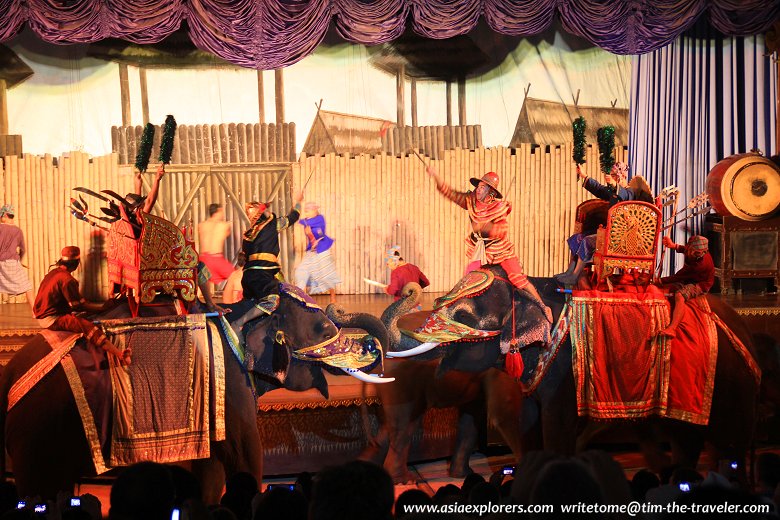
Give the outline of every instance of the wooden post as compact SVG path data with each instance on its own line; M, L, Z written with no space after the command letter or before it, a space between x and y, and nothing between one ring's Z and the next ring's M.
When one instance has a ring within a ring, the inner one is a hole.
M259 116L258 123L265 123L264 97L264 89L263 70L257 70L258 99L259 112Z
M465 77L458 77L458 100L459 122L459 126L464 126L467 124L466 115L466 82Z
M7 106L7 83L5 79L0 79L0 136L9 135L8 107Z
M446 83L446 126L451 127L452 125L452 106L451 102L452 94L452 83L448 80Z
M122 122L122 126L127 127L131 125L130 94L127 64L121 63L119 65L120 93L121 97Z
M275 79L275 95L276 117L276 122L277 126L282 126L285 120L284 107L284 94L283 73L283 69L274 69Z
M404 85L405 81L405 67L402 63L398 68L396 77L397 109L397 118L396 123L399 128L403 128L405 125L405 90Z
M416 78L411 78L411 84L410 82L411 90L411 107L412 127L416 128L418 127L417 108L417 97Z
M139 71L140 88L142 109L143 125L145 125L150 122L149 113L148 93L146 67L140 66Z

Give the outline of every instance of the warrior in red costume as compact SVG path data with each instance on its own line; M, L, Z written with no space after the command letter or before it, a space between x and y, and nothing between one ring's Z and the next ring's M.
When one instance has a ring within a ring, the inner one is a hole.
M466 272L478 269L481 265L498 264L506 271L509 280L516 289L525 289L541 302L540 298L534 286L530 284L515 253L514 246L507 237L509 226L507 218L511 210L511 204L504 200L498 189L499 176L494 172L488 172L481 179L471 178L470 183L477 188L473 191L460 192L453 189L442 180L433 167L429 166L426 171L436 182L438 191L447 198L468 211L472 229L466 240L469 262Z
M61 259L56 262L56 267L45 276L40 285L34 305L34 314L42 328L61 331L81 332L89 343L117 356L123 364L129 365L131 361L131 349L121 350L115 346L93 322L72 313L76 311L98 312L102 310L102 305L88 302L81 296L78 285L78 281L70 274L80 266L80 249L76 246L66 246L61 253Z
M675 296L675 303L670 324L660 333L666 336L675 337L677 328L683 316L683 307L686 301L708 292L714 284L715 274L714 262L708 250L708 239L700 235L695 235L690 238L685 246L674 243L668 235L663 237L664 246L679 253L684 253L685 259L683 267L672 276L665 277L660 280L665 287L671 289Z

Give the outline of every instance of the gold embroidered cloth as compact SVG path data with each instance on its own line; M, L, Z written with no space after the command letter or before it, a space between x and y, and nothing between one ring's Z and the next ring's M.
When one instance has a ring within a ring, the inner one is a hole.
M606 293L595 291L575 291L572 300L571 332L574 374L577 391L578 415L600 419L633 419L656 415L704 425L708 422L713 390L717 352L717 332L708 312L699 310L702 302L685 306L685 315L673 340L657 334L669 323L669 305L662 293L652 286L644 293Z
M162 463L209 457L209 441L212 436L224 438L224 366L219 342L214 350L214 367L221 369L215 371L213 384L210 380L211 364L206 320L203 314L157 318L142 318L104 321L102 325L106 333L120 349L132 348L132 365L121 366L111 357L111 374L113 391L114 413L110 466L127 465L144 460ZM213 433L209 410L210 392L223 394L216 404L217 412Z

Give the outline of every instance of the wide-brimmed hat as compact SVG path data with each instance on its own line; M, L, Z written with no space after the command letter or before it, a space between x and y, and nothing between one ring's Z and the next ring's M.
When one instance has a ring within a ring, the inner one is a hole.
M61 254L61 261L67 261L76 260L80 258L80 248L77 246L67 246L62 249Z
M476 187L478 186L480 182L483 182L491 187L495 192L497 198L502 198L502 195L498 189L499 177L497 173L491 171L483 175L481 179L473 178L470 179L471 184Z

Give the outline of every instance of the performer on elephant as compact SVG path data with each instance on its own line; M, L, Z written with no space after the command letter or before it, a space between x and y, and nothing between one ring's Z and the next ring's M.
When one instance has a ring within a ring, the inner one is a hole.
M131 349L121 350L112 343L94 323L72 313L77 311L99 312L103 309L103 305L87 302L80 293L78 281L71 274L80 266L80 249L76 246L65 246L61 252L61 258L55 263L56 267L50 271L43 279L39 287L37 297L34 304L34 314L41 327L53 330L82 333L88 342L93 345L101 348L114 355L125 365L129 365L131 361Z
M133 228L136 238L140 237L141 227L138 219L137 212L140 211L147 213L151 212L158 198L160 181L165 174L165 165L161 163L157 169L156 175L148 195L142 197L142 173L136 170L134 181L134 191L127 194L123 200L117 193L109 192L123 202L124 215Z
M221 204L213 203L208 206L208 219L198 224L199 250L199 260L208 266L211 276L210 283L219 284L226 280L236 270L230 262L223 255L225 241L231 234L231 223L225 220L225 209Z
M430 285L429 280L416 265L407 262L401 257L399 247L395 246L387 251L385 260L386 264L391 270L390 284L386 286L385 291L389 295L393 296L396 301L402 297L402 289L407 283L414 282L419 284L422 289Z
M602 184L590 177L578 166L577 171L578 177L584 182L582 187L600 199L608 202L610 207L620 202L627 201L640 201L653 203L654 199L649 185L641 175L636 175L627 183L628 165L622 162L616 162L606 177L606 184ZM596 241L596 235L589 230L583 230L587 232L573 234L567 241L569 247L572 254L569 266L565 272L555 275L555 279L562 284L572 285L576 283L579 276L586 265L592 262Z
M470 183L477 188L473 191L461 192L455 190L445 183L432 166L428 166L426 171L435 180L438 191L447 198L468 211L472 230L466 239L468 263L466 273L487 264L500 264L507 274L509 280L516 289L524 289L540 302L540 297L534 286L530 284L515 253L514 246L508 239L508 216L511 211L511 204L504 200L498 189L499 176L494 172L487 172L481 179L471 178Z
M295 270L296 285L310 294L317 294L326 292L330 293L330 302L335 304L335 288L341 281L331 254L333 239L326 234L326 222L324 216L319 213L319 205L314 202L307 202L304 208L304 217L298 223L303 225L307 241L306 251L302 261Z
M14 222L15 211L12 205L6 204L0 210L0 293L5 293L11 295L18 295L24 293L29 306L32 312L35 298L32 284L21 262L26 250L23 234L21 230Z
M246 204L245 209L250 221L250 226L243 235L242 249L246 256L246 263L243 268L242 285L244 298L255 299L259 300L273 294L278 294L278 281L277 276L281 274L278 257L280 250L278 233L297 222L300 216L301 201L304 196L301 192L294 198L295 206L286 216L279 217L267 210L268 204L254 201Z
M663 240L664 246L679 253L684 253L685 258L683 267L673 275L661 278L660 283L674 294L674 307L670 323L660 334L670 337L675 337L677 327L684 316L683 307L686 301L708 292L714 284L715 276L715 269L713 260L708 250L708 239L700 235L695 235L690 237L686 245L679 245L672 241L670 237L664 235Z

